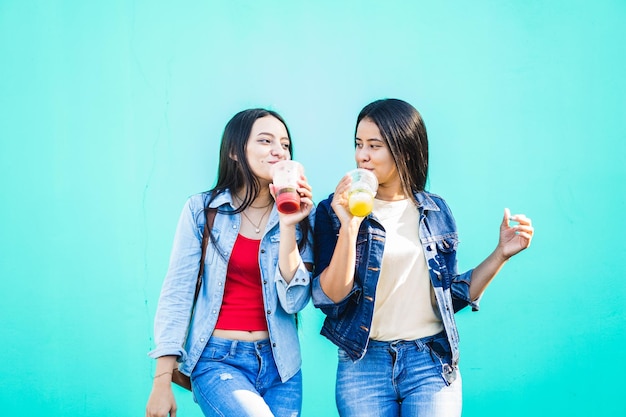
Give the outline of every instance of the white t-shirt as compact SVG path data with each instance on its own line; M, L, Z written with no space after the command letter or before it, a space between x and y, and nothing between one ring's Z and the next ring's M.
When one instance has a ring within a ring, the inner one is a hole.
M443 330L443 325L437 309L428 269L419 237L419 211L411 199L389 202L375 199L373 212L386 230L386 238L379 280L377 285L373 319L369 338L380 341L411 340L436 334Z

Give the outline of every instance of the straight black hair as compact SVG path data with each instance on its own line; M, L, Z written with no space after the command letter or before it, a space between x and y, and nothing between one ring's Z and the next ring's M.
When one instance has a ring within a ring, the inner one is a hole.
M284 125L289 139L289 153L293 156L293 150L290 133L285 121L276 111L259 108L242 110L230 119L225 128L222 136L216 185L211 191L214 196L218 195L228 189L233 191L245 186L246 192L241 206L234 213L241 212L251 204L260 192L260 183L251 170L246 157L246 147L253 125L257 119L268 116L274 117Z
M426 128L420 113L410 104L402 100L390 98L374 101L363 108L357 118L357 126L364 119L371 120L379 128L382 138L388 145L398 171L404 192L414 200L413 193L425 190L428 173L428 141Z
M285 126L289 140L288 151L293 158L293 148L290 132L284 119L275 111L262 108L253 108L240 111L229 120L222 134L216 185L208 193L210 197L205 204L205 210L216 197L227 190L234 192L244 186L246 192L241 206L234 210L228 210L225 214L233 214L241 212L251 205L261 190L260 182L253 173L247 161L246 152L247 143L253 126L257 119L269 116L276 118ZM307 217L300 222L303 238L298 244L300 249L306 243L310 229L310 223ZM216 243L211 234L211 243ZM221 209L218 213L224 213Z

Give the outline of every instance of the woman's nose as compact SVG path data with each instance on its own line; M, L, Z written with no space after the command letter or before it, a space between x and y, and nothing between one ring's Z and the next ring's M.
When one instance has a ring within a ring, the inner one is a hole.
M282 156L286 151L282 145L283 144L272 145L271 151L272 155L277 156Z
M356 152L355 158L357 162L362 162L367 161L369 160L369 156L368 152L364 149L357 149Z

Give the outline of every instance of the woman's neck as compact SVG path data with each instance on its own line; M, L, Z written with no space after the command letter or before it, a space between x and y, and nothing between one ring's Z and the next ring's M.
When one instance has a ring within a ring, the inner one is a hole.
M403 187L393 186L390 187L383 184L379 186L376 195L376 199L384 201L395 201L404 200L408 198L408 197L402 188Z
M274 200L269 191L270 190L262 190L256 197L248 206L255 209L264 209L268 207L274 203ZM243 203L246 193L245 189L241 189L233 194L234 200L239 206Z

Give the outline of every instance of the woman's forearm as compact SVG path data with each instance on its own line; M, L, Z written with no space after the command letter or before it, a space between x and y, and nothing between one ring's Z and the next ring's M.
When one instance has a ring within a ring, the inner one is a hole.
M507 261L508 259L502 252L498 246L483 262L482 262L476 267L472 273L472 277L470 285L470 297L472 301L477 300L483 293Z
M294 276L301 261L301 257L298 248L296 238L296 225L286 225L280 224L279 260L278 264L281 275L288 284Z
M360 223L350 222L340 228L337 242L330 262L328 266L320 275L320 284L324 292L329 298L335 302L340 301L347 296L353 287L356 259L356 241Z
M154 384L167 384L171 383L173 371L176 365L176 356L164 356L157 358L156 364L156 368L154 378Z

